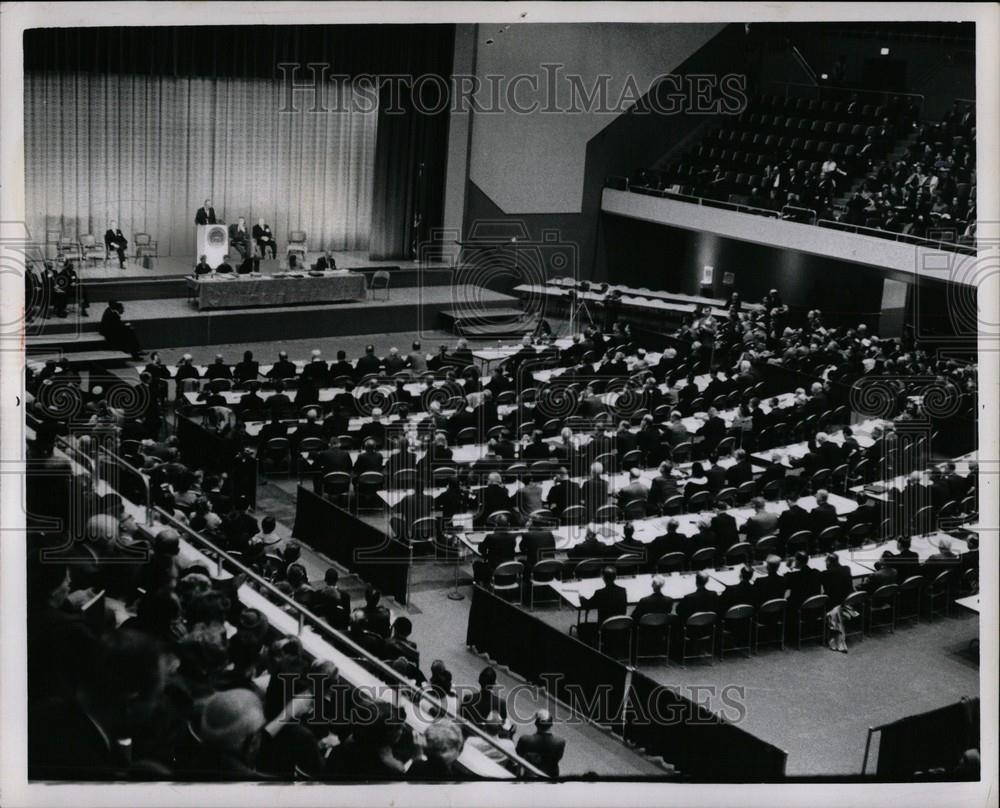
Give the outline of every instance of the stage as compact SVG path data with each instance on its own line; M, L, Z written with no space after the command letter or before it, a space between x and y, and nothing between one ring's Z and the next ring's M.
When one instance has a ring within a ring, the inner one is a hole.
M119 269L116 260L102 263L77 262L78 273L86 285L91 300L97 302L113 299L128 301L148 300L186 297L187 293L185 278L192 274L195 261L194 257L164 256L153 259L154 265L148 269L133 260L127 261L125 269ZM416 261L394 260L374 261L369 258L367 251L330 251L338 268L363 273L369 286L374 274L379 271L389 271L391 287L398 288L426 287L450 284L454 267L449 261ZM271 274L285 267L285 260L261 259L261 274ZM313 264L323 253L311 252L306 263Z
M390 286L389 299L353 301L320 305L303 305L250 309L198 311L184 293L179 297L126 300L124 318L132 323L142 347L149 349L231 343L293 340L298 339L405 332L439 331L448 325L441 312L459 307L474 315L469 305L474 300L476 310L486 315L493 309L509 309L517 306L517 298L486 289L439 283L395 293ZM96 334L103 309L102 304L94 304L88 318L79 318L73 310L68 319L46 319L42 328L32 330L27 342L28 351L40 340L51 341L53 337L64 336L66 344L79 340L81 335Z

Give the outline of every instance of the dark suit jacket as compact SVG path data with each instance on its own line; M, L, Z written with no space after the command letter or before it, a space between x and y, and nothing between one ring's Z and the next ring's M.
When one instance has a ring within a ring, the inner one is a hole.
M208 209L207 213L203 206L196 211L195 225L216 224L217 222L216 215L213 207Z
M749 460L745 460L730 467L726 472L726 481L730 486L737 487L743 483L753 479L752 466Z
M821 573L817 570L808 567L802 570L794 570L785 576L785 580L789 593L789 609L797 609L807 598L821 593L822 581Z
M778 574L768 575L766 574L758 578L753 582L756 599L755 605L759 606L770 600L777 599L784 599L787 588L787 584L784 575Z
M525 554L527 565L532 566L544 558L553 556L555 552L555 536L550 530L528 530L522 535L520 549Z
M734 517L725 511L714 516L711 521L711 528L716 536L717 545L723 552L740 541L736 522Z
M778 523L778 527L779 535L783 541L796 532L804 530L810 530L812 525L810 514L803 508L797 504L779 514Z
M488 485L480 490L479 497L480 502L479 513L480 517L484 520L497 511L512 509L509 493L504 486Z
M598 625L609 617L627 614L627 591L622 587L614 583L605 585L596 591L591 598L581 597L581 607L585 609L593 609L597 611L597 619Z
M316 453L315 460L318 470L323 474L325 474L337 471L351 474L353 466L349 451L339 448L329 448Z
M654 592L642 598L641 598L634 608L632 614L633 619L638 623L641 617L647 614L671 614L673 609L673 599L660 593Z
M829 599L828 603L829 607L840 605L849 594L854 591L852 576L849 567L841 566L833 570L826 570L821 573L822 586Z
M756 606L757 602L758 593L753 583L741 581L736 584L727 586L720 599L720 613L724 614L731 606L747 604L745 605Z
M699 612L717 612L719 605L719 597L717 593L707 589L698 589L684 596L678 606L678 614L684 622L692 615Z
M550 490L547 498L547 502L558 514L567 506L580 504L581 495L579 486L571 480L567 480L556 481Z

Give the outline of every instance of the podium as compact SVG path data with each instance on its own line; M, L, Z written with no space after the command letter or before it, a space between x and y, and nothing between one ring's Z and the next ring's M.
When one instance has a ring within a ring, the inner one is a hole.
M225 224L212 224L210 225L196 225L196 231L197 250L195 258L196 263L201 255L205 255L207 264L214 269L220 265L228 255L229 249L228 231Z

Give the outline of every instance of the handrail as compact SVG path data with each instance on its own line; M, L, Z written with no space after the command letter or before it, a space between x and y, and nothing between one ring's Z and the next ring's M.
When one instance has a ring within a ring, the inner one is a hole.
M776 218L780 217L778 212L770 209L759 208L754 206L675 192L664 189L658 189L648 186L631 184L628 177L617 175L606 178L605 186L611 182L617 180L622 182L625 191L641 193L659 198L672 199L710 207L714 207L741 212L746 212Z
M813 85L801 82L791 82L775 80L769 80L766 85L786 88L785 97L789 97L787 88L799 87L808 89L821 96L824 91L839 93L854 93L860 95L876 96L887 100L891 97L911 98L918 99L921 107L927 97L921 93L912 93L878 90L874 90L870 88L852 87L828 84Z
M805 71L812 81L814 85L818 86L817 78L817 74L796 44L791 44L791 50L800 65Z
M786 218L786 211L807 213L811 215L811 220L810 224L815 224L818 219L818 214L816 210L794 205L784 205L781 210L781 217L782 219Z
M972 255L976 254L977 249L976 245L966 245L951 241L927 238L875 228L852 224L834 220L821 219L816 222L817 226L868 236L869 235L915 246L936 246L940 248Z
M210 552L218 556L218 568L221 572L223 560L237 568L241 573L281 601L284 607L293 609L297 614L300 635L308 619L312 628L335 639L337 644L343 646L378 669L380 675L384 676L416 704L424 701L453 720L462 727L481 738L525 769L536 775L547 779L548 775L517 754L508 751L476 725L452 712L436 698L418 689L407 679L390 666L357 644L349 637L331 626L322 618L278 589L271 583L211 541L157 506L155 510L161 520L186 534L195 543L208 548Z

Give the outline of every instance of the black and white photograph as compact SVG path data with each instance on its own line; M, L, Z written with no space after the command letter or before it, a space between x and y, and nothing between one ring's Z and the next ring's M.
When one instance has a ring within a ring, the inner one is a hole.
M0 6L0 498L0 801L9 806L185 805L997 805L998 357L1000 353L1000 206L998 202L998 8L995 4L20 2Z

